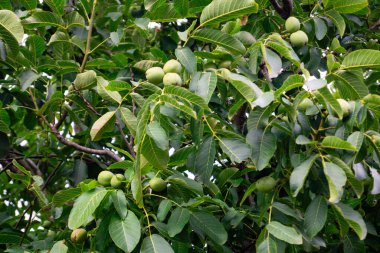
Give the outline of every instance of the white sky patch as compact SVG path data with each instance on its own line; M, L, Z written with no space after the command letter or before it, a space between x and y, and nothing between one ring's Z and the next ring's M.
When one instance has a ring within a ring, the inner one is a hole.
M20 146L24 147L28 146L28 141L27 140L23 140L20 144Z
M161 28L162 25L160 23L154 22L149 22L148 27L148 28L153 29L157 28Z
M28 34L24 34L21 42L21 46L25 46L26 45L26 41L29 36Z

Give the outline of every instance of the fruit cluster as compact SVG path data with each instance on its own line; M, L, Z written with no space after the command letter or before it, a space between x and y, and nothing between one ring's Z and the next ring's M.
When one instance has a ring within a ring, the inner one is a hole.
M104 186L110 186L114 188L120 188L123 183L125 180L125 179L124 175L120 174L115 174L109 171L101 171L98 176L98 183Z
M146 72L146 78L148 82L155 84L159 84L163 82L165 86L166 85L174 85L181 86L183 83L182 79L180 75L182 71L182 65L176 60L170 60L165 63L165 64L163 68L159 67L155 67L149 68Z
M293 17L290 17L286 20L285 25L286 31L291 33L290 37L290 41L293 47L300 47L306 45L308 42L308 37L306 33L301 30L300 31L301 24L299 20L297 18Z

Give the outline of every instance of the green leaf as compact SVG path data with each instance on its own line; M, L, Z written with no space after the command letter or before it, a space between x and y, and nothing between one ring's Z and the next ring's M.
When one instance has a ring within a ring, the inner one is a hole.
M54 13L47 11L36 11L29 17L24 20L23 21L26 28L30 29L47 26L59 27L63 29L65 28L63 24L63 20L55 13Z
M152 121L147 127L147 135L153 139L157 147L163 150L168 150L169 148L169 138L166 132L157 121Z
M292 171L290 178L290 188L293 193L293 197L296 197L304 185L306 179L309 173L309 172L318 156L319 155L315 155L308 158L308 159L304 161Z
M192 79L189 85L189 90L193 92L204 99L206 103L209 103L217 85L217 76L215 73L211 72L202 73L200 72L196 72L192 78Z
M292 227L286 226L276 221L272 221L271 223L267 224L266 228L270 234L277 238L290 244L293 244L298 245L302 244L302 236L297 230Z
M26 9L31 10L36 8L37 6L37 0L20 0L21 3Z
M275 99L274 94L272 91L268 91L270 92L266 92L257 97L257 99L252 102L252 106L254 107L258 106L262 108L264 108L271 104Z
M109 130L110 128L113 129L115 120L114 114L115 116L116 111L110 111L112 112L108 112L100 117L93 125L90 131L91 140L95 141L100 139L103 133Z
M303 77L299 75L291 75L284 81L281 87L277 90L274 93L277 98L281 96L283 93L291 90L297 88L301 87L304 85L304 81L305 81Z
M81 90L88 89L96 85L97 83L97 76L95 71L91 70L90 70L83 73L79 73L76 77L73 83L78 90Z
M108 192L106 189L96 188L97 189L87 192L83 193L75 202L73 207L70 213L68 221L68 227L73 230L79 227L88 222L92 215L100 204Z
M123 121L126 125L133 136L137 135L136 134L137 124L137 119L135 115L129 109L124 107L120 107L121 117Z
M343 117L343 111L339 103L332 94L327 86L324 86L318 90L319 93L323 98L326 104L328 104L336 114L337 116L338 114L339 119L342 119Z
M327 203L325 199L320 196L316 196L313 200L309 205L306 210L305 214L304 227L305 232L308 236L312 238L318 234L322 229L324 226L327 219L328 209Z
M59 14L61 16L62 16L64 12L64 8L66 3L66 0L44 0L44 4L45 2L50 8L53 12Z
M189 6L189 1L187 0L174 0L174 7L177 11L177 12L183 16L186 16L188 12Z
M338 166L343 169L347 177L348 182L351 186L355 192L358 197L360 198L363 193L364 189L363 182L362 182L355 177L355 175L352 170L345 162L338 158L334 156L329 156L326 158Z
M131 88L130 84L127 84L129 83L123 81L113 80L114 81L110 81L107 86L106 89L112 91L121 91L130 90Z
M242 0L238 1L222 0L214 0L207 6L203 10L201 14L200 21L200 26L204 26L207 25L211 26L219 23L225 21L234 19L248 14L257 13L258 9L258 5L256 4L254 0Z
M190 223L194 231L198 233L199 234L205 235L207 236L216 243L222 245L226 242L228 238L228 234L223 226L216 217L208 213L198 211L196 212L191 213L190 219Z
M150 10L148 17L152 20L150 21L159 22L175 22L183 16L177 12L177 11L172 3L165 3L157 7L155 7L151 12Z
M139 242L141 237L141 226L139 221L135 214L131 211L127 211L127 215L125 219L122 219L118 216L114 215L111 219L109 226L109 233L114 243L125 252L132 252L135 248Z
M152 234L144 239L141 246L140 253L174 253L173 249L167 241L159 235L157 234Z
M316 17L312 20L314 21L315 29L316 36L317 40L321 40L326 36L327 30L327 26L324 20L320 18Z
M349 206L341 203L337 204L332 205L338 213L343 216L346 221L352 229L353 229L360 239L360 240L364 240L366 238L367 232L367 227L362 217L359 212L356 211Z
M363 73L361 72L355 73L357 72L344 71L340 71L333 73L328 77L329 82L330 81L335 80L335 85L339 91L339 92L344 98L349 99L356 100L364 97L369 94L369 92L368 88L365 84L363 78Z
M85 21L83 17L76 11L71 11L73 12L68 13L65 19L66 21L66 29L68 29L76 27L85 27Z
M267 167L271 159L274 155L277 147L277 138L268 128L263 131L259 129L255 130L249 132L247 136L247 141L250 145L252 149L252 158L257 170L260 171Z
M175 50L175 54L178 59L188 72L193 75L197 70L197 60L194 54L191 50L190 48L186 47L182 48L179 48Z
M169 200L165 199L160 202L157 213L157 219L162 222L163 221L167 218L166 217L170 210L172 206L172 202Z
M344 59L341 66L342 69L367 68L379 68L380 66L380 51L376 50L368 49L361 49L352 52L347 55Z
M332 149L337 149L353 151L357 151L357 149L349 142L343 140L335 136L326 136L323 140L320 147Z
M195 168L197 169L197 173L200 177L201 181L205 184L206 184L211 181L210 180L212 174L214 163L216 152L216 147L215 143L214 138L210 137L207 137L202 143L197 153L195 163Z
M122 190L118 190L111 193L111 196L113 204L121 219L124 219L127 215L127 200L123 191Z
M227 154L233 163L240 163L246 160L250 157L250 149L248 145L240 140L236 139L229 139L221 138L223 139L219 139L219 144L225 154Z
M168 151L163 150L157 147L154 140L150 137L149 136L145 136L144 141L142 144L141 152L149 163L153 165L155 167L159 169L166 169L169 159L169 155Z
M332 9L324 13L330 19L331 19L335 26L337 27L339 35L340 35L342 38L344 34L346 29L346 24L343 18L337 11Z
M16 55L19 49L19 44L22 40L24 35L24 30L20 20L16 14L11 11L7 10L0 10L0 39L2 39L9 48L11 52L15 55Z
M190 218L190 212L189 210L185 208L177 207L172 213L170 217L167 225L168 231L169 236L172 237L176 236L178 234L182 231L184 227L188 222Z
M324 173L328 182L329 189L330 195L329 202L332 203L338 203L343 195L344 189L347 179L346 175L343 169L342 169L337 165L333 163L327 162L328 163L324 163Z
M63 32L58 31L52 35L48 43L49 46L52 45L54 46L58 44L65 44L70 45L70 49L73 46L78 47L84 54L85 50L85 45L84 40L82 40L77 36L70 37L69 35Z
M177 109L194 118L195 119L197 119L197 115L195 111L193 109L186 105L181 103L167 95L161 95L160 97L160 101L164 102Z
M341 13L348 14L357 12L368 6L368 0L333 0L335 1L331 1L332 8L337 11Z
M244 202L251 194L256 188L256 183L252 183L246 190L240 202L240 207Z
M296 219L296 220L301 221L300 215L298 214L297 214L296 210L295 210L291 208L287 205L279 202L274 202L271 206L284 214Z
M270 236L268 235L264 240L260 242L260 243L257 247L257 252L260 253L278 253L279 251L276 241Z
M65 241L63 240L61 241L59 241L54 244L52 248L49 252L52 253L64 253L68 252L68 248L65 244Z
M45 40L41 37L37 35L32 35L28 37L26 42L26 46L31 56L33 62L36 66L39 59L42 55L46 48L45 44Z
M122 102L122 98L120 94L118 92L114 91L110 91L105 88L108 86L108 81L104 79L105 78L99 76L98 78L97 76L97 91L101 97L102 97L106 100L110 101L111 102L120 104Z
M228 76L224 76L224 78L230 82L233 86L247 101L251 103L255 98L260 97L263 93L259 87L250 80L244 76L238 74L232 73L231 72Z
M188 90L182 87L175 86L171 85L167 85L164 89L164 93L168 95L172 95L182 99L187 102L193 104L197 105L206 110L208 110L208 107L204 100L202 98Z
M239 40L228 34L224 33L221 31L208 28L204 28L195 32L192 36L192 38L209 43L213 43L214 44L222 47L226 49L235 54L244 54L246 50L244 46Z
M66 202L70 201L75 198L79 196L81 193L82 192L80 188L71 188L67 189L61 190L54 194L52 202L53 202L54 206L58 207L63 206Z

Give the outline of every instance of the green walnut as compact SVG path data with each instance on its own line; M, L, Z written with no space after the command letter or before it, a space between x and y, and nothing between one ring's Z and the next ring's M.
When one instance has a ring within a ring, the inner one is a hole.
M180 74L182 70L182 66L179 61L175 60L172 59L165 63L163 69L165 73L175 73Z
M301 111L306 111L306 109L314 105L313 101L311 99L307 98L306 98L298 105L298 109Z
M337 99L337 100L339 103L342 109L343 113L343 118L344 118L350 115L351 111L350 105L346 100L342 99ZM337 115L333 115L336 116L337 118Z
M371 138L374 144L378 147L380 147L380 136L378 135L372 135Z
M42 225L42 227L47 228L51 227L52 223L51 221L47 220L45 220Z
M297 32L300 28L300 24L301 25L299 20L295 17L290 17L286 20L285 25L286 31L290 32L291 33Z
M276 180L269 176L265 176L256 181L256 189L261 192L268 193L272 191L276 185Z
M298 31L293 33L290 35L290 41L292 45L292 46L297 47L301 47L307 44L308 42L308 37L306 33L302 31Z
M47 235L49 237L54 237L56 234L56 232L52 230L48 230Z
M231 61L227 60L223 61L219 63L219 68L224 68L229 69L231 67L232 63Z
M156 177L152 178L149 182L149 186L151 187L151 189L157 192L160 192L166 189L167 185L167 184L163 179L158 177Z
M98 177L98 181L101 185L105 186L109 186L112 178L115 175L112 172L108 171L103 171L99 173Z
M241 31L235 34L234 33L234 37L238 39L245 47L249 47L256 42L256 40L254 36L250 33L246 31Z
M77 229L76 229L72 231L71 236L70 238L73 243L81 243L85 241L87 237L87 231L85 229L81 228Z
M146 74L146 78L148 81L149 82L154 84L158 84L162 82L164 77L165 73L163 69L159 67L153 67L149 69L148 69L145 74Z
M184 83L183 82L180 76L176 73L168 73L164 75L163 81L164 85L175 85L180 86Z
M120 174L117 174L112 177L110 182L111 186L111 187L116 188L122 187L121 186L125 180L125 179L124 175Z

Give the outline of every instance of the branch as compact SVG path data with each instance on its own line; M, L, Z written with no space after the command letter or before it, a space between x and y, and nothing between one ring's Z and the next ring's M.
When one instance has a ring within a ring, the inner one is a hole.
M108 156L117 161L121 161L122 159L112 151L104 149L102 150L94 149L79 145L78 143L73 142L69 141L62 136L55 127L54 125L49 123L44 115L41 115L41 117L50 128L52 132L61 143L67 146L69 146L79 151L81 151L90 154L104 155Z
M84 72L88 57L91 52L91 39L93 28L94 19L95 15L95 10L97 2L97 0L94 0L91 16L89 22L89 26L88 30L86 46L85 53L80 69L81 74L83 72Z
M378 28L379 26L380 28L380 19L378 20L369 27L370 30L374 30Z
M293 8L293 0L282 0L282 5L281 5L276 1L278 0L269 0L274 8L279 14L283 19L287 19L291 15Z

